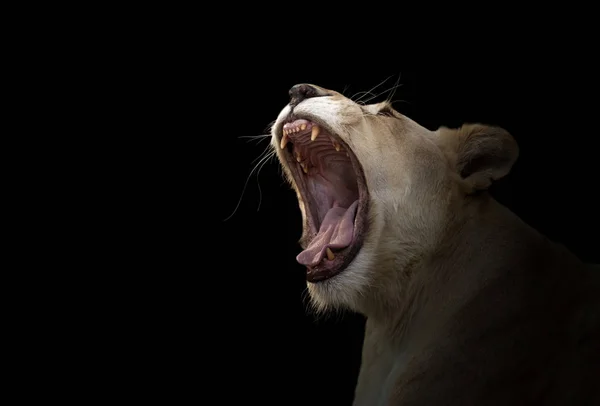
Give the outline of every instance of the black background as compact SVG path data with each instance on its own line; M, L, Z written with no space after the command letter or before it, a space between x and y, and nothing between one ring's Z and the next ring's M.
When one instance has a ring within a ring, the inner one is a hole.
M370 62L368 66L316 63L301 65L283 57L245 68L223 65L223 71L210 75L186 71L185 80L174 77L160 103L166 107L161 119L163 140L151 146L150 183L144 184L145 201L130 209L133 216L140 217L141 231L149 242L139 254L149 271L141 271L126 328L137 333L129 348L144 360L135 369L146 371L158 384L143 388L148 392L167 385L172 396L185 392L203 398L208 391L220 397L214 404L228 404L234 398L277 404L350 405L359 367L363 322L361 315L342 312L319 318L308 311L304 270L295 260L301 229L300 215L295 195L284 181L274 158L247 179L269 140L241 138L263 135L288 101L288 89L296 83L312 83L350 95L369 90L387 78L387 82L376 89L375 94L388 90L398 78L401 85L393 96L395 109L430 129L475 121L504 127L517 139L521 154L510 175L492 186L492 193L519 216L552 239L565 245L586 261L600 262L597 209L600 205L598 196L597 107L597 80L592 69L583 65L549 69L545 63L514 64L511 68L486 67L479 63L447 69L410 69ZM372 102L384 100L390 93L384 92Z

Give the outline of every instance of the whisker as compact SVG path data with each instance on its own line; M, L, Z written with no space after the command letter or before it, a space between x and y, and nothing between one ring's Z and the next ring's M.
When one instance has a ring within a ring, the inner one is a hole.
M264 138L271 137L271 135L269 134L260 134L262 135L248 136L240 136L237 138L251 138L249 139Z
M273 127L276 122L276 120L274 120L270 122L264 130L265 132L270 134Z
M261 134L263 135L249 136L240 136L237 138L245 138L250 139L246 142L257 141L258 144L259 143L267 139L271 138L271 135L269 134Z
M274 148L273 150L272 148L270 152L269 149L273 146L269 144L261 154L250 163L253 164L258 160L260 159L262 161L263 158L268 154L274 154L275 152Z
M390 103L397 90L399 86L399 83L401 79L401 74L400 72L398 78L396 81L391 94L387 97L386 101L389 103Z
M367 103L376 98L387 92L397 89L397 88L402 86L403 85L398 83L400 78L399 78L395 85L388 89L366 100Z
M247 178L244 184L241 195L238 201L236 206L231 214L226 218L222 221L228 221L237 211L240 205L242 200L249 181L252 175L257 169L260 171L260 165L265 161L272 157L276 152L273 148L271 144L268 144L265 149L259 156L259 157L252 161L252 165L256 160L260 160L253 168ZM260 191L260 184L259 189Z
M262 168L274 157L276 153L274 149L268 154L268 155L266 160L263 160L263 162L258 169L256 177L257 177L257 182L259 193L259 202L257 208L257 212L259 211L261 206L262 200L262 190L258 181L258 177Z
M364 106L364 102L360 100L363 97L367 95L373 95L373 93L369 91L358 91L353 97L358 95L361 94L363 95L358 99L354 101L359 104L363 104Z
M352 97L351 99L352 101L354 97L362 93L363 95L359 98L355 100L353 100L357 103L364 97L368 94L373 94L372 92L379 87L388 81L393 75L391 75L385 79L381 82L372 88L368 91L364 92L366 91L359 92Z

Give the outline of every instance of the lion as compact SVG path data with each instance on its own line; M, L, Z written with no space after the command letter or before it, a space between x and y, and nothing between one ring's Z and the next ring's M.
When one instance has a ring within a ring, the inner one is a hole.
M297 261L306 267L307 287L311 301L318 310L348 309L366 316L365 334L360 368L353 405L569 405L598 404L600 325L600 273L597 265L587 265L561 245L546 238L490 196L491 183L508 175L520 152L517 143L503 127L468 122L458 128L441 127L432 132L395 110L389 101L360 105L340 93L310 84L299 84L290 89L290 102L282 110L271 128L271 142L285 175L298 198L303 225Z

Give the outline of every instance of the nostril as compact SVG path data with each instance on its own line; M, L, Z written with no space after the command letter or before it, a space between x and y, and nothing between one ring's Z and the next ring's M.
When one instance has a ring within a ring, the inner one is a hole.
M315 89L308 85L304 84L298 84L300 85L296 85L290 89L290 97L300 97L305 98L314 97L316 94Z
M292 87L289 91L290 100L290 104L296 105L305 99L320 96L318 91L315 87L308 84L299 84Z

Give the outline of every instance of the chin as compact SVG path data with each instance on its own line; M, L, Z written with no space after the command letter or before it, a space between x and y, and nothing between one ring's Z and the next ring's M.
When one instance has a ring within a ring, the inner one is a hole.
M348 309L354 311L360 311L368 293L367 290L371 284L368 271L373 263L370 259L369 250L363 246L363 248L355 257L351 264L335 276L318 282L311 282L307 280L307 286L313 307L318 312L324 312L336 309Z

